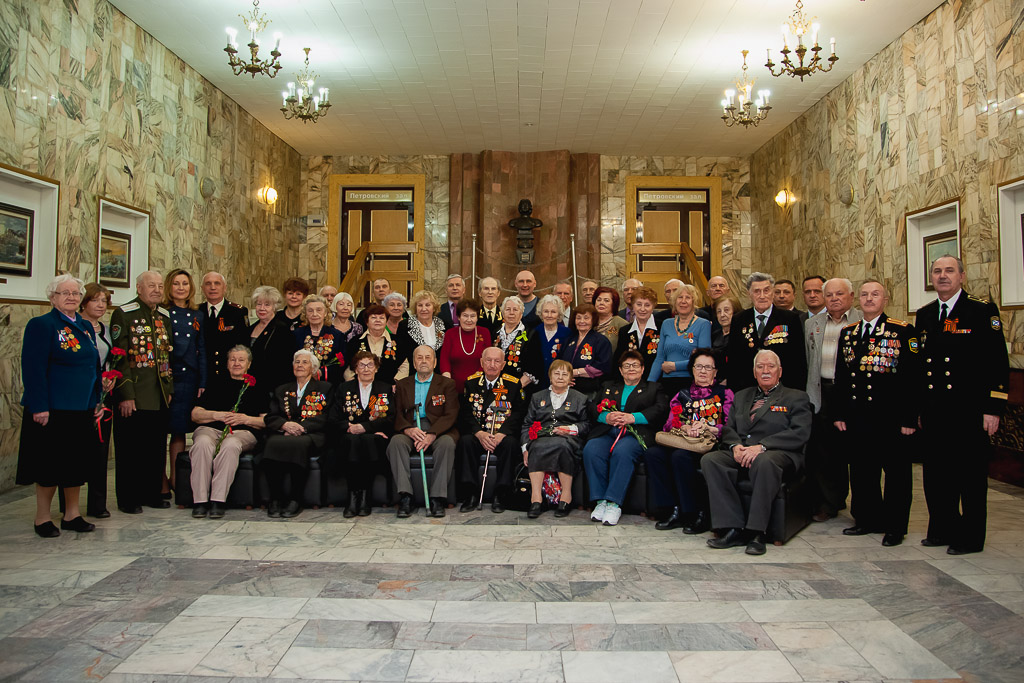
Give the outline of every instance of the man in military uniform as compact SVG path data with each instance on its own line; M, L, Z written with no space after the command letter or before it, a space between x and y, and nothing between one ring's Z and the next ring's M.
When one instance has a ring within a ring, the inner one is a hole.
M204 337L208 367L208 377L211 385L215 378L228 378L226 364L228 351L236 345L247 345L248 312L246 308L225 299L226 289L226 279L218 272L208 272L203 276L202 287L206 302L203 306L205 316L204 325Z
M915 329L906 322L889 317L883 312L889 296L881 282L869 279L860 286L859 299L863 319L843 328L839 339L831 412L835 428L844 434L844 447L849 455L850 486L852 491L851 510L856 524L843 530L844 535L856 536L883 532L882 546L900 545L907 531L912 499L912 463L905 437L915 433L918 404L915 393L918 385L919 341ZM879 479L885 471L884 498Z
M137 297L130 302L114 309L111 318L112 345L124 351L124 355L116 356L115 368L122 373L123 379L118 381L112 396L117 404L114 434L115 441L116 493L118 509L129 514L141 514L143 504L156 508L167 508L171 503L161 497L161 477L167 444L168 422L167 410L173 389L172 370L170 364L171 344L169 312L158 305L163 296L163 279L158 272L145 271L136 279Z
M996 432L1007 401L1008 375L1008 356L998 308L990 302L968 295L961 287L966 278L962 261L954 256L942 256L931 264L929 278L939 298L917 310L916 326L919 331L923 364L921 414L920 424L925 442L924 487L929 514L928 532L921 545L930 546L948 545L947 554L956 555L983 551L986 533L988 460L991 452L990 437Z
M519 460L520 448L518 437L526 411L526 405L519 379L508 373L502 373L506 361L500 347L487 347L481 355L481 370L467 378L460 401L460 437L457 450L457 458L462 504L460 512L476 510L481 484L479 465L481 455L490 450L496 466L496 480L491 506L492 512L499 513L505 511L501 499L512 485L512 470Z
M500 285L497 279L490 277L480 279L477 289L479 298L483 304L480 314L478 323L489 330L493 338L503 323L502 313L498 301L500 294Z
M781 366L786 368L783 381L785 386L804 391L806 387L807 365L803 333L803 326L798 314L773 306L774 277L768 273L754 272L747 279L747 287L752 307L735 313L732 319L727 349L728 365L728 386L734 392L755 385L754 377L749 370L758 351L764 349L772 351L779 357Z

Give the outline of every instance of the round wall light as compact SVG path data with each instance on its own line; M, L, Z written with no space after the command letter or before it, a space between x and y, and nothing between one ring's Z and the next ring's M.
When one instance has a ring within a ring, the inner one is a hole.
M270 205L274 204L278 198L278 193L273 187L265 186L258 191L258 198L260 202Z
M778 206L785 208L797 200L795 197L788 189L783 189L774 197L775 201Z

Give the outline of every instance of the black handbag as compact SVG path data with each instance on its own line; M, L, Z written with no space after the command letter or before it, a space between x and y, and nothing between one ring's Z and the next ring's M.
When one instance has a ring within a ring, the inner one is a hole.
M526 465L521 463L518 466L513 477L513 481L508 499L505 503L505 507L512 510L521 511L528 511L531 503L531 483L529 477L529 471Z

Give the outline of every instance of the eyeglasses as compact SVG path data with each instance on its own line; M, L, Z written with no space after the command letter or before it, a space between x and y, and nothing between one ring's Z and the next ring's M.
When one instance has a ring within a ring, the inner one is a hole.
M365 370L371 369L375 369L375 364L371 361L366 361L356 365L356 369Z
M628 363L623 363L620 367L625 370L635 370L642 369L643 365L639 363L634 363L636 362L631 363L627 362Z
M713 371L717 368L714 365L696 364L692 367L698 371Z
M76 290L70 291L61 291L55 292L56 295L65 297L74 298L80 298L84 295L80 291Z

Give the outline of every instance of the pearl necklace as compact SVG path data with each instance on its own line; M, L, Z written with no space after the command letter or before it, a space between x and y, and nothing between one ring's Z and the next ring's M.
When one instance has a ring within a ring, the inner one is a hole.
M461 334L464 330L460 327L458 336L460 345L463 351L464 355L468 356L472 356L475 352L476 346L478 341L475 328L472 332L473 338L473 345L471 351L467 352L464 345L463 339Z

